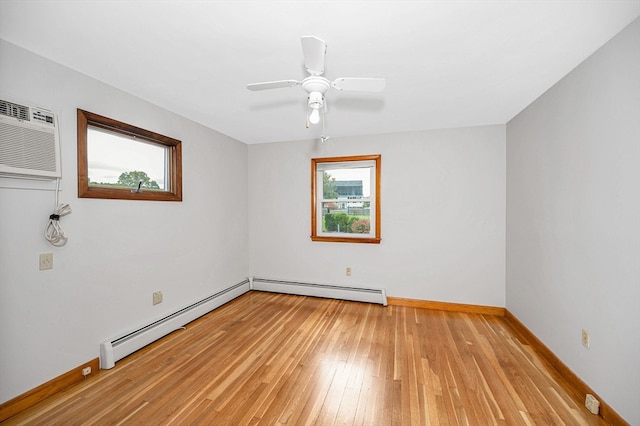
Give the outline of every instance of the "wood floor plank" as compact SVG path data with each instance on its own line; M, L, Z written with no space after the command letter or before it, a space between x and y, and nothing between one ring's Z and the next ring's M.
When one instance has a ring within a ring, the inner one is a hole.
M577 401L560 375L543 362L532 347L515 336L503 318L478 314L427 310L419 307L390 306L257 292L250 292L122 360L113 369L99 372L92 377L7 420L6 425L113 425L146 424L287 425L604 425L603 420L587 412L581 401Z

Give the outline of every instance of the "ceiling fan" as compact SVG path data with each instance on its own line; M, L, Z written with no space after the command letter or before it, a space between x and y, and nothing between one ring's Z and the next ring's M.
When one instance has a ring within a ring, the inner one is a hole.
M308 121L313 124L317 124L320 119L320 110L326 106L324 95L330 87L343 91L378 92L384 90L386 82L384 78L337 78L333 82L322 76L324 69L325 55L327 46L324 41L314 36L305 36L301 39L305 68L310 75L301 81L295 80L283 80L248 84L247 90L256 91L289 87L301 85L308 95L307 103L311 110Z

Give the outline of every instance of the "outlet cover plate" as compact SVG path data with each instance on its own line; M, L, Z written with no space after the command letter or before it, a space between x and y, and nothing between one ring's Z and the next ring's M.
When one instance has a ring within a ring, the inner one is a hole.
M600 403L593 395L587 393L585 401L585 406L592 414L596 414L597 415L599 413Z
M588 330L584 329L582 329L582 338L581 336L582 345L587 349L591 348L590 347L590 334Z
M53 269L53 253L43 253L39 255L39 270L46 270Z

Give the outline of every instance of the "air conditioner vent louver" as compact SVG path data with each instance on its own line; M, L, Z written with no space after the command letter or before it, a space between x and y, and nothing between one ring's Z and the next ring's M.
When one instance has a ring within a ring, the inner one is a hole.
M0 176L25 179L52 179L61 177L59 136L57 126L57 119L55 114L45 109L26 106L0 99Z
M53 134L31 129L23 128L0 123L0 140L16 140L23 141L17 149L9 144L4 144L0 145L0 156L4 165L17 168L36 170L47 172L56 172L56 162L55 139Z
M20 120L30 120L29 113L29 108L25 106L1 100L0 99L0 114L5 115L10 117L14 117Z

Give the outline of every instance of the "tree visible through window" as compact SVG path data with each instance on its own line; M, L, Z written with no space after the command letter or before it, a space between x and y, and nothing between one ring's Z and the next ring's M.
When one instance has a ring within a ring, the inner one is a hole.
M343 157L312 159L312 240L317 241L380 243L380 207L379 200L380 164L381 160L380 155Z
M161 188L155 180L151 180L145 172L141 171L132 171L123 173L119 176L117 184L127 187L138 187L144 189L153 189L157 190Z

